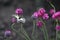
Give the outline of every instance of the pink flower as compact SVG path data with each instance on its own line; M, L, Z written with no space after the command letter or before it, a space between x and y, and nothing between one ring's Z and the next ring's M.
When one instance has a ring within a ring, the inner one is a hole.
M50 14L54 14L55 12L55 10L54 9L50 9Z
M32 17L36 19L37 17L38 19L38 13L36 12L34 12L32 16Z
M20 15L24 12L23 11L21 8L17 8L15 12L16 12L16 14Z
M13 18L12 16L11 21L13 23L15 23L16 22L16 18Z
M56 19L60 20L60 11L55 13L51 16L53 17L51 18Z
M10 30L6 30L4 34L6 36L10 36L11 35L11 31Z
M44 8L40 8L38 11L38 15L39 17L43 16L45 12L46 12Z
M47 13L46 13L43 15L43 19L47 20L49 17Z
M46 12L44 8L40 8L38 11L41 13L45 13Z
M38 21L37 24L38 27L42 27L43 23L40 21Z
M56 25L56 30L60 30L60 25Z

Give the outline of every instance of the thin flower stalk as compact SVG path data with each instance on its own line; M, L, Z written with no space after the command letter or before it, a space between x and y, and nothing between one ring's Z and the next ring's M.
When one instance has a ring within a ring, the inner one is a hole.
M36 20L33 20L33 25L32 36L33 40L35 39L34 34L35 34L36 26Z
M23 24L21 22L21 32L26 36L28 40L31 40L29 36L23 27Z
M49 3L53 8L55 11L56 12L55 6L50 2ZM56 29L56 40L57 40L58 31ZM58 20L56 20L57 24L58 26Z
M48 33L46 27L45 22L42 21L42 19L39 19L43 22L43 26L41 30L43 31L44 37L45 40L49 40Z
M15 23L14 22L11 26L11 29L15 32L20 36L21 36L27 40L27 38L23 35L13 28L13 27Z
M33 26L32 35L34 35L35 29L35 24L36 26L35 20L33 20Z
M50 2L49 3L52 7L55 11L55 6Z
M58 30L56 30L56 40L57 40L58 36ZM56 20L57 24L58 26L58 20Z

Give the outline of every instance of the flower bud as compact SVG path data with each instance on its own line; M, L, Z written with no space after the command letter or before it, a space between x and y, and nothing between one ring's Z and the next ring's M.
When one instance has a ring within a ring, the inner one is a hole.
M43 19L47 20L49 17L47 13L43 15Z
M15 12L16 12L16 14L20 15L24 12L23 11L21 8L17 8Z
M11 31L10 30L6 30L4 33L4 35L9 37L11 35Z
M40 21L38 21L37 24L38 27L42 27L43 23Z

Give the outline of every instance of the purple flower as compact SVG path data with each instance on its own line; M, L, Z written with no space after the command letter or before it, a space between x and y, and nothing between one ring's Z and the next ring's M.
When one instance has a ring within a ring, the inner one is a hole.
M38 13L36 12L34 12L32 16L32 18L36 19L37 17L38 19Z
M43 15L43 19L47 20L49 17L47 13L46 13Z
M50 9L50 13L51 15L55 13L55 10L54 9Z
M21 8L17 8L15 12L16 12L16 14L20 15L24 12L23 11Z
M11 35L11 31L10 30L6 30L4 34L6 36L10 36Z
M37 24L38 27L42 27L43 23L40 21L38 21Z
M60 11L55 13L51 16L53 17L51 18L56 19L60 20Z
M56 25L56 30L60 30L60 25Z
M38 15L39 17L43 16L45 12L46 12L44 8L40 8L38 11Z
M17 21L16 18L12 17L11 20L12 23L15 23Z

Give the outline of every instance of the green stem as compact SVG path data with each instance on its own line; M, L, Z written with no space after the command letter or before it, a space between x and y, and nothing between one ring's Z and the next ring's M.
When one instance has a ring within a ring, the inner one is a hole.
M33 26L32 35L34 35L35 29L35 20L33 20Z
M23 27L23 24L21 22L21 32L25 33L23 34L29 39L27 40L31 40L27 33Z
M55 11L55 6L50 2L49 3L53 8Z
M55 11L56 12L55 6L50 2L49 3L53 8ZM57 33L58 31L56 29L56 40L57 40ZM57 20L55 21L57 22ZM59 23L57 23L57 24L58 24Z
M37 32L36 21L37 20L33 20L33 26L32 35L32 39L35 40L38 38Z
M56 29L56 40L57 40L58 36L57 38L58 32Z
M34 40L38 40L38 37L39 35L37 31L37 25L35 25L35 34L36 32L35 36L36 34L36 39ZM38 19L34 22L36 23L38 20Z
M43 31L45 36L45 40L49 40L48 37L48 33L44 22L43 21L44 25L43 29L45 29Z
M42 29L44 36L45 40L49 40L48 34L45 23L41 20L43 19L40 19L43 23L44 24L42 28Z
M56 40L59 40L57 39L58 37L58 30L56 30ZM57 25L60 25L58 23L58 19L57 21L56 19Z
M21 36L27 40L28 39L24 36L21 35L23 34L21 34L13 28L14 23L15 24L14 22L11 26L11 29L17 33L17 34Z
M45 40L47 39L45 33L44 28L40 29L43 31L44 37Z

